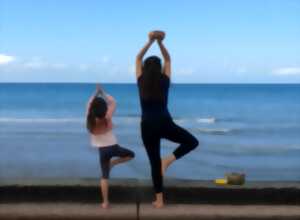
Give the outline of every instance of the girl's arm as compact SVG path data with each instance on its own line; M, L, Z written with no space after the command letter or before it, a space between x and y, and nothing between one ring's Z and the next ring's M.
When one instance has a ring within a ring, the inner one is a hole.
M105 96L106 96L108 108L107 112L105 116L106 119L111 119L116 108L116 102L114 98L110 95L106 94Z
M142 49L141 49L136 58L136 78L139 78L142 74L142 61L145 54L148 50L154 41L155 40L154 38L154 34L155 33L151 32L149 34L149 40Z
M159 47L163 56L164 60L163 73L167 75L169 78L171 75L171 59L169 54L162 41L162 38L158 38L157 42L158 42Z
M96 86L96 90L95 97L99 95L104 95L105 94L104 91L100 85L101 84L97 84Z
M90 97L88 102L87 105L86 111L86 115L88 115L90 111L92 101L96 98L94 97L96 97L101 94L102 95L104 96L104 92L100 85L101 84L97 84L96 86L96 90L94 94Z

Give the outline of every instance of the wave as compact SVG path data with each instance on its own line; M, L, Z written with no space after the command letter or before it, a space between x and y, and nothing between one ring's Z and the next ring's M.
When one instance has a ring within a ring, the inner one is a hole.
M207 123L212 124L216 122L216 118L212 117L208 117L210 118L196 118L196 121L199 123Z
M72 118L20 118L4 117L0 118L0 123L84 123L86 119L84 117ZM140 119L140 117L133 116L127 117L129 116L122 117L124 116L116 116L112 119L116 122L125 123L134 123L139 121Z
M233 129L223 128L197 128L197 131L201 133L213 134L218 135L222 135L230 133L234 131Z
M212 124L216 123L217 119L213 117L204 118L190 117L173 117L173 120L177 123L185 123L194 122L206 124ZM132 114L128 114L124 116L115 116L114 119L119 120L117 119L121 120L134 121L141 120L141 116L140 115Z
M0 117L0 123L3 122L27 123L46 123L67 122L84 122L85 118L84 117L64 118L34 118L36 117L28 118L24 118L4 117ZM126 122L137 122L141 120L141 116L139 115L131 114L133 115L117 115L113 117L114 122L115 121ZM179 123L190 121L196 121L199 123L215 123L216 119L212 117L213 118L174 118L174 122L175 121Z
M0 118L0 122L4 122L19 123L56 123L73 122L84 122L85 119L83 118Z

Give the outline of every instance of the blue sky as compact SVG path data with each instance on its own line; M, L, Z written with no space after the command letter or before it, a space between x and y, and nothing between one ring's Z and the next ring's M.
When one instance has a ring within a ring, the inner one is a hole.
M136 54L146 41L148 30L159 29L166 31L165 43L170 52L172 63L173 82L192 83L300 83L300 1L296 0L190 0L184 1L174 0L170 1L116 0L105 1L98 0L0 0L0 82L135 82L134 63ZM147 55L160 54L155 44Z

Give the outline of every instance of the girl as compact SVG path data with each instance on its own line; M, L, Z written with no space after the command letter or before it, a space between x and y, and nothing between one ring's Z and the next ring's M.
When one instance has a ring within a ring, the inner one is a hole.
M159 208L163 207L163 190L162 177L168 166L176 160L182 157L192 150L196 148L199 143L197 139L187 131L175 124L167 108L168 98L168 92L170 84L171 70L171 60L168 52L162 42L165 36L164 32L159 31L149 32L149 40L136 57L136 74L142 111L141 130L143 142L150 161L153 185L156 193L156 199L153 203L154 207ZM170 155L162 160L160 154L160 139L165 138L179 144L178 148ZM156 40L164 58L164 64L162 68L160 58L153 56L149 57L142 62L144 55L155 40Z
M113 126L112 121L112 117L116 107L116 103L113 97L107 94L105 94L99 85L97 85L96 94L91 97L88 104L87 111L87 128L90 133L91 137L91 145L99 149L100 163L102 171L102 177L100 181L100 185L101 189L103 202L102 203L102 208L109 208L108 189L108 181L110 170L112 167L118 164L123 163L134 158L134 152L122 147L117 144L117 140L112 131ZM113 160L112 157L119 157Z

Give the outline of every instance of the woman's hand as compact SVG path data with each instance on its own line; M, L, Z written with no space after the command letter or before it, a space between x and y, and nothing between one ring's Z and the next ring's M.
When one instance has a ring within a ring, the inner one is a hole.
M162 41L165 37L165 32L161 31L155 31L154 33L155 37L158 41Z
M162 41L165 37L165 32L157 30L158 31L153 31L149 32L148 37L149 37L149 41L153 42L155 40Z
M148 33L148 37L150 42L153 42L155 39L156 38L155 33L156 32L152 31Z

